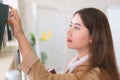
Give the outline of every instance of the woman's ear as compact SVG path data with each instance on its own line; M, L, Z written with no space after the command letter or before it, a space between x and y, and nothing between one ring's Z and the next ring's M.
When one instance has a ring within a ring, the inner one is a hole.
M90 43L92 43L92 36L90 36Z

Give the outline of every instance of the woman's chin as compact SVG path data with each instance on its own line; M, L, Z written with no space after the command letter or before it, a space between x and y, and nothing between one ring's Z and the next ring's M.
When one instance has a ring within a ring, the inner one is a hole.
M68 48L73 49L73 47L69 45L67 45Z

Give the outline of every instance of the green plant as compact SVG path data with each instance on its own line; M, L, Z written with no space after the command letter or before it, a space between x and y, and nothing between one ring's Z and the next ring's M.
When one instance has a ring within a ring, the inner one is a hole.
M44 32L41 33L40 41L44 42L50 39L51 37L51 31L46 32L48 33ZM36 40L35 35L31 32L29 33L30 37L30 43L34 51L36 52L35 48ZM45 51L41 51L40 54L41 56L41 60L43 64L45 64L47 59L47 55L46 55Z

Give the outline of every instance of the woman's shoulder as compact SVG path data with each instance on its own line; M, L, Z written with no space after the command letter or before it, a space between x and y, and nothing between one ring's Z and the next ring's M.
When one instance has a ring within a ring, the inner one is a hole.
M95 68L91 68L88 72L98 73L102 73L101 72L99 67L93 67Z
M99 67L93 67L95 68L88 69L88 71L83 75L87 76L85 77L90 79L93 80L101 80L102 74Z
M82 73L80 72L85 73L89 73L93 74L93 75L97 73L97 74L101 74L101 71L99 67L90 68L90 66L82 66L78 67L75 71L77 73Z
M90 69L88 69L88 66L86 69L82 67L81 70L79 67L79 71L76 72L76 75L78 79L79 80L79 79L84 80L102 80L100 79L102 74L99 67L95 67Z

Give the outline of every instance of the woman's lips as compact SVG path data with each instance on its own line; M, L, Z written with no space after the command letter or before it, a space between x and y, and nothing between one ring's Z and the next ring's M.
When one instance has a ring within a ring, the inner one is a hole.
M72 42L72 40L68 38L67 41L68 42Z

